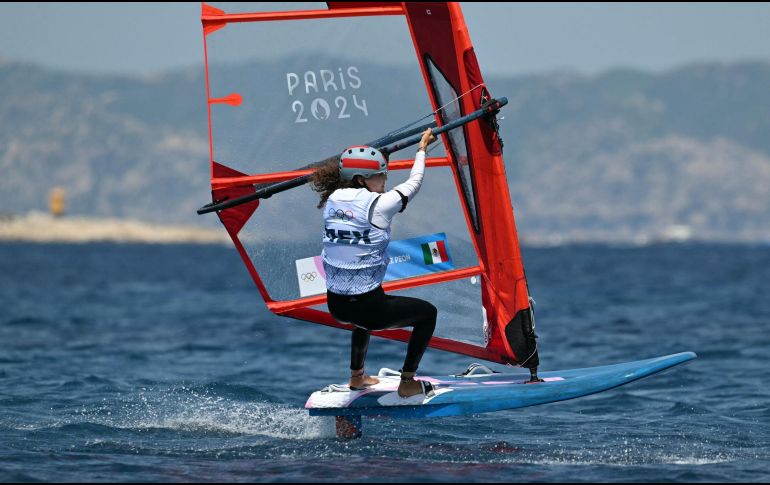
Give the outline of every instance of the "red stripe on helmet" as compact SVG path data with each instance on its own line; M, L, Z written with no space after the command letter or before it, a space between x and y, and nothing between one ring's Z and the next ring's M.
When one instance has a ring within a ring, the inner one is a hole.
M371 160L351 159L342 159L342 164L344 168L358 168L365 169L380 170L380 163L376 161Z

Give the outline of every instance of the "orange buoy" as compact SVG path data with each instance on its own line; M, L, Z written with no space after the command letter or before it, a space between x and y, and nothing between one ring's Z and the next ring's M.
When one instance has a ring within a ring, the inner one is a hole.
M65 201L66 193L64 189L60 187L56 187L51 190L49 198L49 209L52 216L56 217L60 217L64 215L65 209Z

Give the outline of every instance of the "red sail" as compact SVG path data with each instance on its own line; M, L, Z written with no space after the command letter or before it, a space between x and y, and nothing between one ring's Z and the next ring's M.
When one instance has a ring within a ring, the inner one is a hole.
M418 115L432 111L439 126L476 110L492 96L485 86L458 3L331 2L328 9L229 13L203 4L202 17L206 55L207 91L210 127L212 192L215 201L254 191L254 185L284 181L310 172L297 169L349 146L372 140ZM407 236L419 235L419 231L445 233L458 266L440 272L385 282L386 291L414 291L436 303L427 290L444 288L435 295L453 294L458 301L475 294L477 307L466 315L461 312L470 305L447 302L445 311L439 306L439 325L431 347L500 363L537 366L532 315L495 119L484 118L442 134L444 153L429 155L425 189L394 224L405 227ZM268 308L276 314L349 330L349 326L336 322L325 309L325 294L300 297L291 273L320 249L321 216L317 211L304 216L317 202L309 188L296 188L257 203L220 211L220 216ZM255 49L255 63L238 74L225 61L237 47ZM393 156L388 168L397 171L411 168L411 151ZM410 337L407 329L373 333L381 337L404 341ZM268 38L286 45L271 47L263 41ZM471 288L468 278L479 283Z

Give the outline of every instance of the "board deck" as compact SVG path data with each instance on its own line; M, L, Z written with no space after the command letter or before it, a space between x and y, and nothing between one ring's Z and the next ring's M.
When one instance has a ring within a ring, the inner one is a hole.
M388 369L381 370L379 375L380 383L364 390L350 390L346 384L331 385L312 394L305 405L311 416L384 416L398 418L444 417L512 409L572 399L608 390L642 378L696 358L696 354L690 351L649 359L597 367L556 371L539 372L540 377L546 382L534 384L525 384L530 375L524 368L520 372L484 374L465 377L456 375L440 377L417 376L417 380L431 381L435 388L435 395L431 397L421 395L404 398L399 397L397 393L399 374Z

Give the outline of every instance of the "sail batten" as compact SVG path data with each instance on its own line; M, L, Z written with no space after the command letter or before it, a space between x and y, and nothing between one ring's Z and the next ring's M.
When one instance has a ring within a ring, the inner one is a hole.
M378 16L403 15L403 8L399 5L382 6L378 5L363 7L356 7L354 3L349 3L347 6L330 10L307 10L245 13L227 14L220 10L221 13L206 9L207 4L204 8L201 20L204 25L218 25L222 23L255 22L278 21L299 20L367 16L365 17Z
M423 286L465 278L479 276L484 272L482 267L477 266L442 272L429 275L403 279L395 281L386 282L382 284L384 291L394 291ZM326 303L326 295L318 295L313 297L308 297L295 300L285 301L272 301L267 304L268 308L275 313L282 314L301 308L311 307L317 305Z

